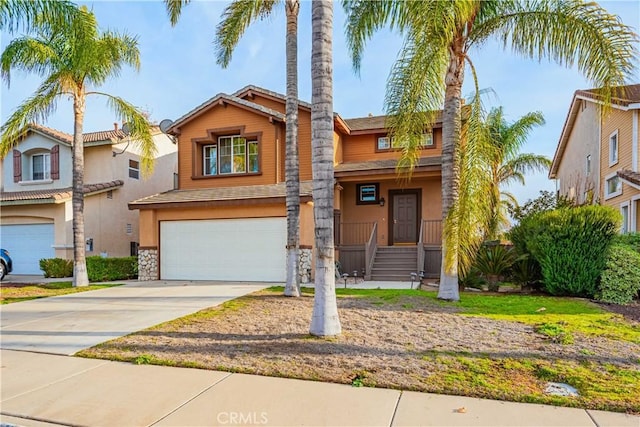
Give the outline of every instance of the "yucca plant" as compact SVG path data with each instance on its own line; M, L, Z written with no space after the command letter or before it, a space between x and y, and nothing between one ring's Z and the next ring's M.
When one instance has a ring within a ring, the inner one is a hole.
M512 247L508 247L504 245L492 243L484 243L481 247L476 258L475 264L475 268L482 273L487 280L489 291L497 292L499 289L499 282L505 278L510 272L514 264L518 259L518 255Z

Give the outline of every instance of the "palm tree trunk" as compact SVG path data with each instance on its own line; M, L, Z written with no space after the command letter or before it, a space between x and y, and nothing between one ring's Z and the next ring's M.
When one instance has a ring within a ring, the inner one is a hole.
M449 215L450 210L458 200L459 192L459 178L460 170L457 158L457 151L460 145L461 125L461 93L464 74L464 58L461 54L462 50L462 40L458 39L451 48L449 66L445 79L446 87L443 113L442 144L442 215L443 223L451 222L452 226L443 226L442 247L442 262L438 298L455 301L459 300L458 278L458 256L459 246L458 219L456 215Z
M310 328L310 334L318 336L331 336L340 334L341 328L337 307L335 288L335 262L333 232L334 192L333 145L333 81L332 46L333 4L331 0L312 0L312 56L311 60L312 84L312 110L311 115L313 188L316 256L315 261L315 288L314 305Z
M87 286L89 283L86 265L85 248L84 215L84 196L83 192L84 178L84 167L83 123L85 108L85 102L84 93L74 97L74 128L72 160L73 165L72 190L73 228L74 252L74 261L73 286L77 287L82 286Z
M286 56L287 60L286 71L287 86L286 113L286 154L285 159L286 193L287 225L287 269L286 284L284 292L284 296L300 296L299 281L299 228L300 206L298 144L297 140L298 132L298 87L297 64L297 28L299 5L299 0L286 0L285 6L287 19L286 38Z

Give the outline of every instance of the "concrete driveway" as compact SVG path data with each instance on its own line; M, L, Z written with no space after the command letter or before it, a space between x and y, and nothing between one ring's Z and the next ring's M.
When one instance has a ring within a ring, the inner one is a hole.
M0 348L8 350L19 350L66 355L71 355L85 348L198 311L273 285L267 283L168 281L134 282L116 287L5 305L0 306Z

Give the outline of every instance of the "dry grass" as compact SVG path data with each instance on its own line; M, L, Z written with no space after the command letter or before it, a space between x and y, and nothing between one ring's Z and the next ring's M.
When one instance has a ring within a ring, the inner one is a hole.
M284 298L280 291L272 289L256 293L225 304L112 341L82 352L82 356L240 372L351 384L483 397L640 413L640 325L623 321L621 317L602 312L594 305L580 301L565 315L554 313L552 299L548 299L547 310L534 314L545 325L548 317L562 331L563 325L571 336L571 343L535 331L540 329L522 316L483 314L461 304L446 304L436 300L434 294L421 291L371 291L341 295L338 299L343 334L333 339L318 339L307 334L314 298L308 293L300 298ZM581 392L578 398L555 397L543 394L546 381L568 382ZM499 298L492 304L499 308L500 297L479 297L478 308L489 298ZM571 330L573 318L580 317L580 328ZM534 301L533 307L538 307L541 300L527 300L524 295L522 302ZM606 328L619 328L625 334L613 333ZM593 328L584 325L585 320L593 322ZM573 302L566 302L562 307L573 307Z

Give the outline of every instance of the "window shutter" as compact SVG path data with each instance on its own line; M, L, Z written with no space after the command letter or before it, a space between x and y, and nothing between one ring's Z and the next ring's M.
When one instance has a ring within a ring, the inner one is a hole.
M59 163L59 145L55 145L52 149L50 158L51 164L51 177L54 181L60 178Z
M22 180L22 163L21 152L18 150L13 149L13 168L14 182L18 182Z

